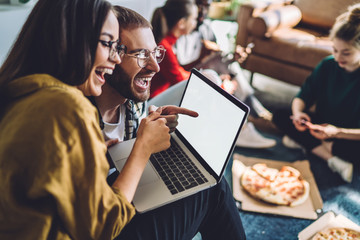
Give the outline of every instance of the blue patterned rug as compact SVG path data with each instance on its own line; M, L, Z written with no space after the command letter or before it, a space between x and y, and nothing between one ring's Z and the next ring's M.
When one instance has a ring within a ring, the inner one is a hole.
M249 149L237 147L234 152L245 156L278 160L292 162L297 160L308 159L322 198L324 203L323 210L323 214L331 210L336 214L341 214L348 218L360 226L360 182L359 165L354 167L354 175L353 182L349 184L343 181L338 174L332 172L328 167L326 162L314 156L307 156L300 150L289 149L283 146L281 142L281 136L277 135L264 133L264 136L276 139L277 143L275 147L268 149ZM282 240L296 240L298 233L313 222L313 220L300 219L275 215L247 212L240 210L239 211L246 233L247 239L253 240ZM232 178L231 173L232 161L227 167L225 176L230 186L232 186Z
M314 156L307 156L300 150L288 149L281 143L282 135L277 132L268 131L264 128L262 134L267 137L277 140L277 145L272 148L266 149L252 149L235 147L234 153L240 154L245 156L291 162L306 159L310 161L311 168L320 192L323 202L323 212L319 214L319 218L324 213L331 211L337 214L341 214L360 226L360 156L358 165L354 167L354 176L351 184L344 182L338 174L332 172L324 161ZM315 221L282 216L249 212L239 210L239 211L248 240L297 240L298 233ZM273 93L256 91L255 94L264 105L267 108L271 111L281 108L288 107L293 96L278 89L279 92ZM225 172L225 177L232 189L232 159ZM199 233L193 240L200 240L201 237ZM256 126L261 124L254 124Z

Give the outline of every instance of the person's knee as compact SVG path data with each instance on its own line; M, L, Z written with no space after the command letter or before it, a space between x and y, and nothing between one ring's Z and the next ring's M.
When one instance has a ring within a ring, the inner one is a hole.
M275 125L280 126L287 122L291 122L290 121L291 110L289 109L281 109L274 111L272 120Z
M231 199L232 202L233 198L232 192L228 184L225 178L223 178L217 185L214 189L214 195L217 196L218 202L219 203L227 204Z
M356 141L343 139L336 139L333 144L332 147L332 154L339 157L351 162L356 165L360 165L360 163L358 157L358 150L360 147L360 141Z

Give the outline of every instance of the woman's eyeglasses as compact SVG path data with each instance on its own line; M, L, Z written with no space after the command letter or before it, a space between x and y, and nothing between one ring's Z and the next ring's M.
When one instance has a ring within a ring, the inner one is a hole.
M126 46L125 46L121 44L120 46L119 40L115 41L109 41L99 40L100 43L104 46L109 48L109 59L113 61L115 60L116 56L116 54L118 54L121 60L124 55L126 51Z
M160 63L163 59L165 55L166 50L162 45L158 46L152 51L151 51L147 49L141 49L139 50L134 53L129 54L125 53L127 52L126 46L123 47L125 47L124 54L130 57L137 58L137 63L140 68L145 68L147 65L150 59L150 53L154 59L155 59L157 63Z

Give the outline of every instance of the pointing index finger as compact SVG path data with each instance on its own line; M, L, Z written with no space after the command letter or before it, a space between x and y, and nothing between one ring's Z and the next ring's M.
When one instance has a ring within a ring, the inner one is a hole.
M187 115L193 117L197 117L200 115L195 111L193 111L189 109L175 106L164 106L163 109L162 114L165 115L171 115L182 114Z

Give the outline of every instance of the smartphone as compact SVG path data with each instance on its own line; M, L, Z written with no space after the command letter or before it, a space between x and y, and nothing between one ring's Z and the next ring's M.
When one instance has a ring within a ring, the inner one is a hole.
M306 126L308 124L306 124L308 121L304 119L302 119L301 118L300 123L302 126Z
M305 119L301 119L300 122L301 125L303 126L307 126L307 122L309 122ZM293 116L289 116L291 117L289 118L293 120Z

